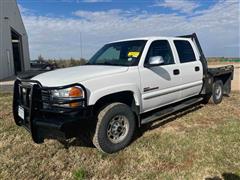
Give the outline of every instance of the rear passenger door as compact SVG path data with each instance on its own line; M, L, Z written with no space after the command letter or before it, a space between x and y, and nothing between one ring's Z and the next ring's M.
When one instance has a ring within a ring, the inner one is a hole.
M174 42L177 52L180 64L179 68L180 68L181 77L182 85L181 95L181 99L185 99L199 94L202 88L203 82L203 70L202 65L200 61L200 57L198 54L197 50L192 47L194 47L194 43L192 41L188 40L174 40Z

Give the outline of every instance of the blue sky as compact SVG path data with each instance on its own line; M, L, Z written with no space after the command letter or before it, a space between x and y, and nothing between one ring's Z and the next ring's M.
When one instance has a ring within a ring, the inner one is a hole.
M80 33L82 38L83 57L88 58L99 48L105 43L114 40L143 36L173 36L197 32L206 55L209 56L240 56L239 36L240 13L239 0L204 0L200 1L194 0L135 0L132 1L128 0L18 0L18 2L29 38L30 51L32 60L40 54L47 58L68 58L72 57L77 58L81 57L80 48Z
M180 13L178 12L180 11L169 8L156 6L156 4L160 3L164 3L164 0L160 1L150 0L115 0L97 1L99 0L93 1L68 0L18 0L19 4L25 7L25 8L32 9L36 14L41 15L48 15L50 14L54 16L59 16L72 17L76 17L71 13L80 9L82 10L99 11L103 11L111 9L121 9L125 10L138 9L145 10L151 13L164 13L168 14L173 13ZM194 1L200 5L194 10L202 10L208 8L212 6L218 2L217 0L207 0L203 1Z

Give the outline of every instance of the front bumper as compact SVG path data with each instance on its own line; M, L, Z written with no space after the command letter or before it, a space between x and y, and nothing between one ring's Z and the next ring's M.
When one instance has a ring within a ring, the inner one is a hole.
M87 122L91 119L92 115L92 111L91 107L87 107L86 99L81 99L82 106L77 108L70 108L60 106L70 102L75 102L77 101L61 101L53 103L48 92L52 89L61 89L76 85L81 86L85 92L86 96L86 90L82 85L78 84L73 84L68 86L51 88L47 87L43 87L40 82L31 80L27 80L17 79L14 84L13 107L13 113L15 122L17 125L25 127L30 133L34 142L38 143L42 143L45 138L54 138L63 137L67 138L75 136L75 131L78 126ZM23 119L19 115L19 106L24 113L22 113ZM60 105L56 107L56 104Z

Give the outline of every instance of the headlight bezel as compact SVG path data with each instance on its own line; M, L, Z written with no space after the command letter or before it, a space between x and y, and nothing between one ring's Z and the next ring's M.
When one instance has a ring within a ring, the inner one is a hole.
M54 89L49 92L51 92L51 96L52 98L65 99L83 99L85 97L85 93L83 89L79 86L74 86L70 87L61 89ZM69 95L72 89L72 88L76 88L80 90L82 95L80 96L73 96Z
M67 108L79 108L86 107L87 105L87 94L86 90L84 86L80 84L70 84L70 85L55 87L51 87L43 88L48 91L50 97L49 102L49 104L52 106L50 107ZM79 89L81 89L82 95L82 96L75 97L67 96L61 96L53 95L52 91L53 92L57 93L58 92L65 91L67 94L71 88L75 88L76 87ZM71 106L71 104L76 104L73 106Z

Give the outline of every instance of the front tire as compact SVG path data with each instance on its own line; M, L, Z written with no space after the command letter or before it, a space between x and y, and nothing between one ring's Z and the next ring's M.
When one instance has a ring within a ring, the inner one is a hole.
M134 113L132 111L130 107L125 104L121 103L113 103L108 105L100 111L98 115L98 119L95 132L93 139L93 144L94 144L96 148L105 153L113 153L118 151L124 148L130 143L134 133L136 125Z

